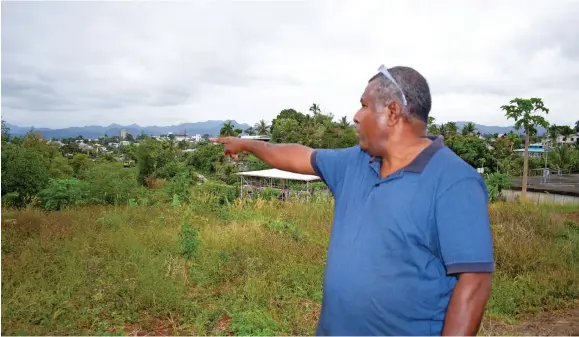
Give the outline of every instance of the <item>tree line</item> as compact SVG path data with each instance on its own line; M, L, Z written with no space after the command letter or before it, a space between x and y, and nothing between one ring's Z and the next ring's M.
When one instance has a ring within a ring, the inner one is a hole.
M267 164L250 155L235 163L224 156L222 146L209 143L207 136L200 142L185 146L171 139L163 141L142 134L137 137L138 143L121 147L113 153L86 153L73 146L62 146L45 140L39 132L32 131L22 137L13 137L3 121L2 130L2 205L20 207L34 204L49 209L59 209L63 207L96 204L154 203L188 199L190 188L206 188L211 193L226 194L228 200L235 197L239 182L235 173L241 170L256 170L269 168ZM523 135L512 133L504 135L481 135L472 122L460 129L452 122L436 125L434 117L429 118L428 133L444 135L446 145L473 167L484 167L487 178L498 192L507 186L511 176L519 176L530 170L544 168L545 157L532 158L518 155L514 150L540 139L536 132L538 125L548 129L547 137L562 136L568 137L579 131L579 121L574 127L550 125L541 114L548 111L539 99L515 99L502 107L507 118L513 119ZM318 104L313 104L306 114L293 109L284 109L269 123L264 120L245 130L235 129L231 123L226 122L221 129L221 136L236 136L241 134L269 136L274 143L297 143L316 148L344 148L357 144L356 130L346 117L335 120L333 114L323 113ZM547 167L567 173L579 173L579 155L578 144L558 144L552 143ZM125 160L135 161L137 167L123 166ZM187 146L195 151L183 151Z

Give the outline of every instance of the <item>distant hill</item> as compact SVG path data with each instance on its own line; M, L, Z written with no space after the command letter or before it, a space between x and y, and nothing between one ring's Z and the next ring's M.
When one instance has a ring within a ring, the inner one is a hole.
M116 136L120 135L120 130L125 129L131 134L136 137L143 132L148 135L156 136L170 132L177 134L187 133L189 135L201 134L218 135L223 124L228 121L214 120L204 122L190 123L168 126L146 126L142 127L136 124L126 125L112 124L108 126L101 126L93 125L81 127L72 127L60 129L40 128L35 128L35 130L41 132L47 139L83 136L85 138L97 138L105 135L112 136ZM503 134L511 131L522 134L522 131L518 131L509 126L488 126L475 123L476 129L483 134ZM22 127L6 123L11 130L11 134L18 136L23 135L31 129L31 127ZM232 121L235 127L244 130L250 127L249 124ZM458 121L456 124L459 130L469 122L465 121ZM547 131L540 127L538 130L539 135L542 135Z
M523 134L523 131L519 131L515 129L511 126L488 126L474 123L476 128L481 134L494 134L496 133L501 134L505 134L511 131L515 133ZM467 121L458 121L454 123L457 125L459 132L465 124L470 123ZM538 127L538 136L542 136L546 131L543 127Z
M99 126L95 125L80 127L72 127L59 129L41 128L34 128L36 131L41 132L46 139L74 137L81 136L88 139L97 138L105 135L110 136L119 136L122 129L126 130L135 137L139 135L143 132L148 135L157 136L171 132L175 134L182 134L186 132L187 135L204 134L208 134L213 136L218 135L222 126L227 121L213 120L194 123L185 123L177 125L167 126L146 126L142 127L136 124L126 125L112 124L108 126ZM5 123L10 129L11 134L18 136L25 135L32 127L23 127ZM250 127L248 124L231 121L235 127L244 130Z

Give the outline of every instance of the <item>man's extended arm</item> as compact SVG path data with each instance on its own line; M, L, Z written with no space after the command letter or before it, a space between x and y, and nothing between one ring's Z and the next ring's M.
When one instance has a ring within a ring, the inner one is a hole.
M477 335L484 312L485 307L490 296L491 290L491 273L464 273L459 275L459 279L455 287L448 306L444 323L444 327L442 333L443 336L473 336Z
M303 174L307 174L316 175L311 163L311 156L314 149L298 144L271 144L263 141L242 139L230 137L216 139L217 141L225 146L225 153L229 155L236 155L241 152L248 152L267 163L271 167L286 171Z

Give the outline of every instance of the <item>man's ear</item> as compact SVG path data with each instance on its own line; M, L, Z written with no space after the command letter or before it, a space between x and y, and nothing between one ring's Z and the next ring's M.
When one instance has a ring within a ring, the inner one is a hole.
M388 125L391 127L397 124L402 116L402 111L399 105L395 102L391 103L385 107L386 113L388 117L387 119L388 121Z

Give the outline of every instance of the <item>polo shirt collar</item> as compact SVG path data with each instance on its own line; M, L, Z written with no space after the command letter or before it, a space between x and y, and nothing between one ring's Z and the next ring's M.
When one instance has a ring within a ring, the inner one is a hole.
M424 149L421 153L419 153L415 159L403 169L404 171L417 173L421 173L427 165L436 152L441 149L444 145L444 141L443 136L427 136L432 141L430 145ZM371 157L370 163L371 165L376 161L381 163L381 158L377 157Z

